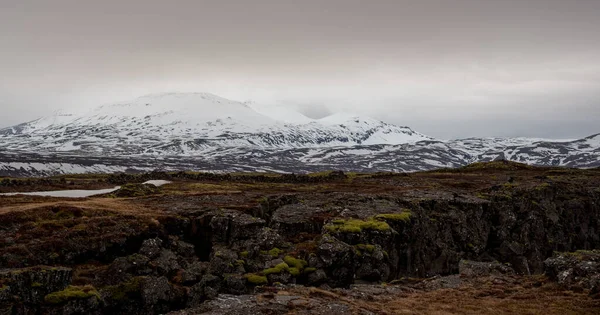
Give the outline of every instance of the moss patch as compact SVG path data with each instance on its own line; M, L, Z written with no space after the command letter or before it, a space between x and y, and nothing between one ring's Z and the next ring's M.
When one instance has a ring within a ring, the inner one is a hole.
M393 221L396 222L409 222L412 215L413 214L409 211L405 211L401 213L385 214L380 214L375 217L376 219Z
M236 266L241 266L245 265L245 261L243 260L236 260L235 263Z
M332 223L326 226L326 229L331 232L354 233L360 233L364 230L386 231L390 230L390 226L385 222L372 218L365 220L353 219L343 220L345 219L337 219L332 221Z
M371 253L375 250L375 245L367 244L360 244L356 245L356 247L357 249Z
M138 294L140 290L141 282L145 277L135 277L127 281L114 286L109 286L103 289L109 292L111 298L115 300L122 300L128 297L134 297Z
M268 283L267 277L255 274L246 274L245 277L249 283L253 284L254 285L264 285Z
M295 257L290 256L286 256L284 259L285 263L291 267L298 268L296 269L302 270L308 263L304 260L295 258Z
M274 248L270 250L269 249L268 254L271 255L272 257L276 257L278 256L285 251L278 248Z
M263 270L262 274L266 276L270 274L278 274L284 271L288 271L289 270L289 266L288 264L284 262L279 264L274 267Z
M80 299L87 299L93 297L100 299L100 295L94 287L90 285L84 286L68 286L65 290L51 293L45 296L44 299L45 302L51 304L59 304L64 303L71 300Z

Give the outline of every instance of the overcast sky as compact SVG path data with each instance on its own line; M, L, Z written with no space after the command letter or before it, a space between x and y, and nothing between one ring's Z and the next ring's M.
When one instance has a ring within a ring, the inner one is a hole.
M338 111L352 112L411 127L419 132L442 138L481 136L525 136L555 138L577 138L600 132L600 0L239 0L235 1L169 0L0 0L0 127L34 119L60 108L82 108L131 99L148 93L171 92L208 92L232 99L293 107L315 117Z

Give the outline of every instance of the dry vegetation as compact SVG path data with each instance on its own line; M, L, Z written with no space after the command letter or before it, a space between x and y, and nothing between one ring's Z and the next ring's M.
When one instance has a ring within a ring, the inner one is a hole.
M495 198L509 198L524 189L536 189L542 193L546 190L561 189L562 185L575 183L592 187L600 187L600 170L570 170L550 168L534 168L508 163L497 162L473 165L459 170L445 170L408 174L346 174L345 178L311 183L301 182L257 182L254 177L264 175L238 175L235 180L196 180L165 173L165 178L174 181L147 195L117 198L113 195L76 199L23 196L0 196L0 256L5 267L32 265L54 261L64 264L80 264L78 280L85 279L87 269L90 273L121 254L117 251L101 258L90 254L100 246L110 252L110 248L122 248L129 236L157 233L160 225L179 220L181 215L208 209L229 209L250 213L264 205L266 196L296 194L300 196L336 192L370 194L390 194L418 199L439 198L451 199L456 197L483 200ZM374 295L365 300L345 291L290 291L289 294L315 296L321 299L345 301L357 308L381 314L596 314L600 312L600 300L594 300L584 292L565 291L541 276L499 279L482 279L477 282L465 282L459 288L426 290L408 286L386 295ZM17 184L0 185L0 192L69 189L96 189L116 186L106 176L100 175L59 176L51 179L10 179ZM307 235L305 240L299 240L297 249L310 248L312 235ZM327 214L315 214L315 220L327 221ZM277 174L268 174L263 177L278 178ZM312 174L317 178L325 174Z

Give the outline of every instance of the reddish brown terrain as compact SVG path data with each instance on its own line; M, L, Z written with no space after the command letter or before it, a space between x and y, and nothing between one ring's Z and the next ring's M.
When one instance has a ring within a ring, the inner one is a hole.
M135 175L87 175L38 179L0 179L0 193L70 189L96 189L123 186L120 190L108 195L77 199L24 196L0 196L0 314L155 314L173 312L184 314L595 314L600 312L600 235L600 169L540 168L505 162L479 163L459 169L403 174L363 174L332 172L304 175L250 174L154 173ZM138 184L150 179L167 179L173 183L157 188Z

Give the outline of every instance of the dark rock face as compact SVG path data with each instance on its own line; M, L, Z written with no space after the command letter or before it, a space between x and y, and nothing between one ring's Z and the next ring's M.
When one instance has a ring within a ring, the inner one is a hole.
M49 293L63 290L71 283L72 277L72 268L50 267L32 267L34 268L15 269L0 271L0 280L2 284L2 289L0 289L0 304L7 305L14 304L14 310L18 310L25 311L38 305L44 301L44 297Z
M257 234L261 228L265 225L266 221L246 214L230 211L229 212L217 214L211 220L210 225L213 232L213 241L232 244L232 242L250 238Z
M271 220L270 227L277 231L282 236L286 238L292 238L300 233L307 233L311 234L320 233L323 226L320 222L314 220L314 217L325 211L319 208L312 207L301 204L289 204L291 205L286 205L279 208L274 212Z
M313 266L317 268L325 270L328 276L328 284L335 287L340 286L346 286L353 282L355 270L354 260L355 256L353 248L349 245L340 241L337 239L326 234L321 240L317 248L316 256L312 259L309 259L309 266Z
M585 202L563 201L558 194L535 192L519 194L505 198L494 198L489 201L452 200L446 201L433 200L419 203L419 207L412 210L410 224L401 226L391 224L399 233L399 238L396 244L400 258L398 274L410 274L422 276L454 273L458 272L458 262L462 259L481 260L485 261L492 260L508 263L520 274L542 273L544 269L543 262L553 251L570 251L580 248L595 248L599 246L600 212L597 193L591 193L592 198Z
M380 245L364 246L358 246L358 255L356 263L357 267L355 277L362 280L374 282L381 282L390 279L391 267L389 260L389 254L382 249Z

